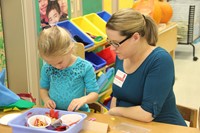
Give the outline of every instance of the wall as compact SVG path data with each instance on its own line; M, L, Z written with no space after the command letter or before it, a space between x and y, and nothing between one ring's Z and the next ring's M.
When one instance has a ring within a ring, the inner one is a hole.
M32 92L33 96L39 99L38 91L39 87L39 63L37 53L37 33L35 5L35 0L1 0L2 15L4 35L5 45L6 54L8 79L8 88L17 93L26 92Z

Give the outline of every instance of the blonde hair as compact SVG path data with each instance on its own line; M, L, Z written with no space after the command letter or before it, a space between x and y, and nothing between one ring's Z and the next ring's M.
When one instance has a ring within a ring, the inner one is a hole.
M69 32L62 28L58 26L54 26L47 29L45 29L40 33L38 41L38 48L40 56L47 56L45 57L54 56L61 56L66 54L70 50L68 50L70 45L74 45L71 39L71 34L70 36Z
M125 36L129 36L137 32L143 37L146 39L149 45L155 46L158 40L158 31L157 27L155 23L149 16L145 16L143 15L139 12L131 8L124 8L126 9L122 9L117 12L113 14L109 20L106 25L106 28L120 32L120 35Z

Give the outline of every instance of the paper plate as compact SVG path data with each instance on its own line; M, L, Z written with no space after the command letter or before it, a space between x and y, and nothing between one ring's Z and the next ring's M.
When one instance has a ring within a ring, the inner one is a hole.
M13 114L8 114L3 116L3 117L0 118L0 124L7 125L9 121L15 118L21 114L22 113L11 113Z
M61 119L63 123L64 124L69 125L74 124L82 119L82 116L78 114L68 114L61 116L60 120Z

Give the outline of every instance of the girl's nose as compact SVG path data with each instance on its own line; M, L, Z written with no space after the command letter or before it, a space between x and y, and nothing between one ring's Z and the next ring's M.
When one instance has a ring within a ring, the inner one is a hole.
M56 65L57 70L58 69L61 69L63 67L60 65Z

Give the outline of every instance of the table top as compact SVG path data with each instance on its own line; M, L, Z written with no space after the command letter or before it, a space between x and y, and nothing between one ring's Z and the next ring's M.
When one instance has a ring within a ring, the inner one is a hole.
M93 113L86 113L87 115L87 117L85 121L90 120L91 118L95 119L96 122L99 122L108 124L108 132L111 133L116 133L116 131L114 128L123 123L123 124L127 124L129 126L138 128L137 127L147 130L151 133L200 133L200 130L196 128L185 127L181 126L174 125L161 123L155 122L146 123L137 121L130 119L122 117L117 116L113 116L105 114ZM0 123L0 131L3 133L12 133L12 128L8 126L2 125ZM5 115L8 114L13 113L17 113L16 110L15 112L11 112L3 113L5 112L0 112L0 118ZM81 133L91 133L91 131L82 130ZM117 131L120 132L120 130ZM129 128L128 126L127 128ZM133 129L132 127L131 129Z
M158 34L160 35L164 33L173 28L176 28L177 27L177 23L175 22L167 22L169 23L164 24L166 23L159 24L158 27Z

